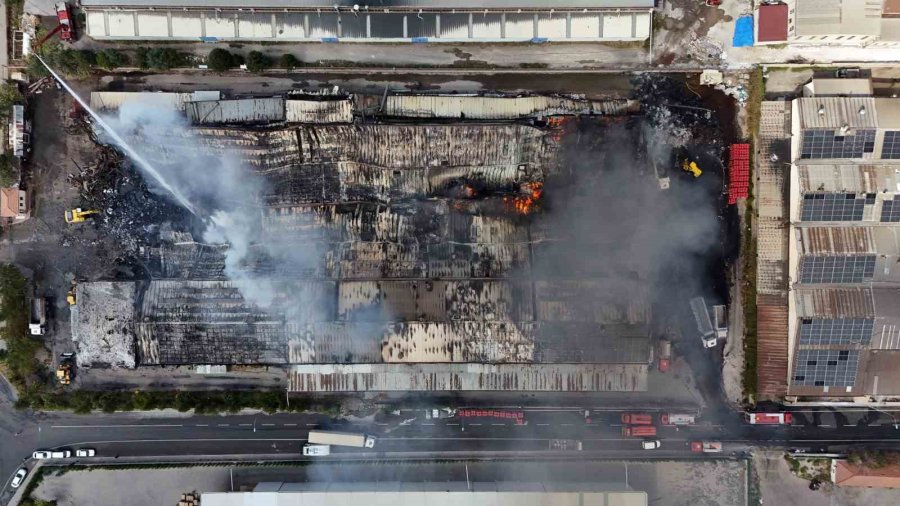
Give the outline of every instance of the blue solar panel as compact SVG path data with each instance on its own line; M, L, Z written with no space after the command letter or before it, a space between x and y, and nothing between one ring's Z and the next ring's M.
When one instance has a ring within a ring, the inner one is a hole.
M805 283L858 283L871 280L874 274L876 255L868 255L837 256L815 255L809 255L801 258L800 269L800 282Z
M825 386L854 387L859 361L859 350L835 350L799 349L797 355L791 384L798 386Z
M838 345L859 344L868 345L872 337L874 326L874 318L803 318L800 325L800 345Z

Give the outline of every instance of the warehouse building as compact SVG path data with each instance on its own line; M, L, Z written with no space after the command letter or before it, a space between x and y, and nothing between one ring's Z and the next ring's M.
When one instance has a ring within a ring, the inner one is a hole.
M601 483L544 484L539 483L481 482L403 482L390 481L374 483L359 482L351 483L297 483L267 482L259 483L252 492L211 492L202 494L201 499L202 506L332 506L362 503L375 506L394 506L417 505L425 503L436 506L464 504L468 506L646 506L648 499L646 492L630 490L625 484Z
M554 2L543 0L451 0L402 0L388 3L378 2L299 0L81 0L81 6L85 13L87 34L94 39L137 40L269 41L468 42L575 41L611 41L644 40L650 36L653 0L566 0Z
M900 47L900 0L785 0L784 3L759 5L756 18L758 40L762 43L783 43L815 45L846 45Z
M900 396L900 373L895 365L900 361L900 249L900 135L900 100L868 97L807 97L794 100L792 107L792 167L790 179L790 218L788 276L790 280L789 315L789 395L800 397L842 397L862 402Z
M613 114L634 109L634 103L534 96L498 97L433 95L421 100L407 95L395 102L333 94L206 100L172 94L163 99L171 107L184 110L191 139L175 128L154 133L155 143L141 143L142 128L129 139L152 164L165 164L170 150L187 141L193 157L228 155L266 182L251 197L259 231L241 264L245 273L267 287L270 298L264 308L246 296L246 286L226 272L227 245L198 241L188 232L165 229L158 242L142 251L150 279L135 283L81 283L78 288L79 306L73 313L73 334L78 337L79 364L114 367L267 365L285 368L291 390L300 392L509 390L514 391L646 391L651 349L651 290L640 265L613 265L599 260L575 272L558 273L545 267L566 253L574 232L564 224L544 225L537 214L544 180L570 175L561 155L561 127L535 127L518 120L556 115ZM92 101L111 109L141 98L140 94L92 94ZM375 109L382 110L383 122L365 122ZM105 300L108 293L118 293L116 302ZM425 118L454 121L413 122Z

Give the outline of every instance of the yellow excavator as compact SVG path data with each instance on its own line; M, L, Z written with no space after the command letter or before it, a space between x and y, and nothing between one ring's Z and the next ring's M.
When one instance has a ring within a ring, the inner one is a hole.
M85 221L87 216L97 214L100 212L97 210L83 210L80 208L76 208L74 209L65 211L65 221L70 224L81 223Z
M682 163L682 170L689 172L696 178L701 176L702 171L699 167L696 162L686 159Z

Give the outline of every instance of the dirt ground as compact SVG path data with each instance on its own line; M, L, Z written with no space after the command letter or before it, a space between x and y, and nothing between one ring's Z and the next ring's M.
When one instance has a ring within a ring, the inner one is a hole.
M754 461L760 481L762 504L769 505L816 506L844 506L900 504L900 490L845 487L834 487L830 484L824 484L819 491L810 491L809 482L793 475L781 452L755 452Z
M474 481L559 482L586 482L607 483L615 487L627 485L633 489L647 492L649 503L658 506L743 506L746 499L746 463L742 461L617 462L577 462L548 465L541 463L468 463L468 470ZM73 471L59 476L47 476L33 494L35 498L57 501L58 506L104 505L156 506L176 503L181 492L196 492L230 491L232 476L228 467L193 467L169 469ZM238 467L232 469L235 490L250 490L260 481L316 482L325 481L373 482L396 481L465 481L465 466L460 463L385 465L380 466L334 463L291 467ZM102 497L95 493L99 490L103 491Z
M0 240L0 261L14 263L33 279L35 295L47 298L49 327L45 340L51 355L42 358L55 368L55 359L60 353L73 351L69 329L69 311L64 297L73 280L85 277L96 277L114 263L117 246L99 235L89 226L70 226L64 222L64 210L80 206L76 189L67 180L68 175L93 162L95 155L92 144L85 132L74 127L68 117L70 99L51 86L40 94L29 97L29 108L33 115L32 150L28 167L23 173L23 186L32 189L32 219L11 228Z

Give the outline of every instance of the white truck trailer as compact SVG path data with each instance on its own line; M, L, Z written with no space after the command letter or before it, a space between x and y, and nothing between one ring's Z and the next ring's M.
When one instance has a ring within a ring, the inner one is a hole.
M375 445L376 437L360 433L353 433L333 431L325 431L313 430L309 432L308 444L343 446L362 448L373 448Z
M710 316L709 311L704 298L697 297L690 300L690 306L697 324L698 330L701 336L702 341L705 348L714 348L717 344L717 340Z

